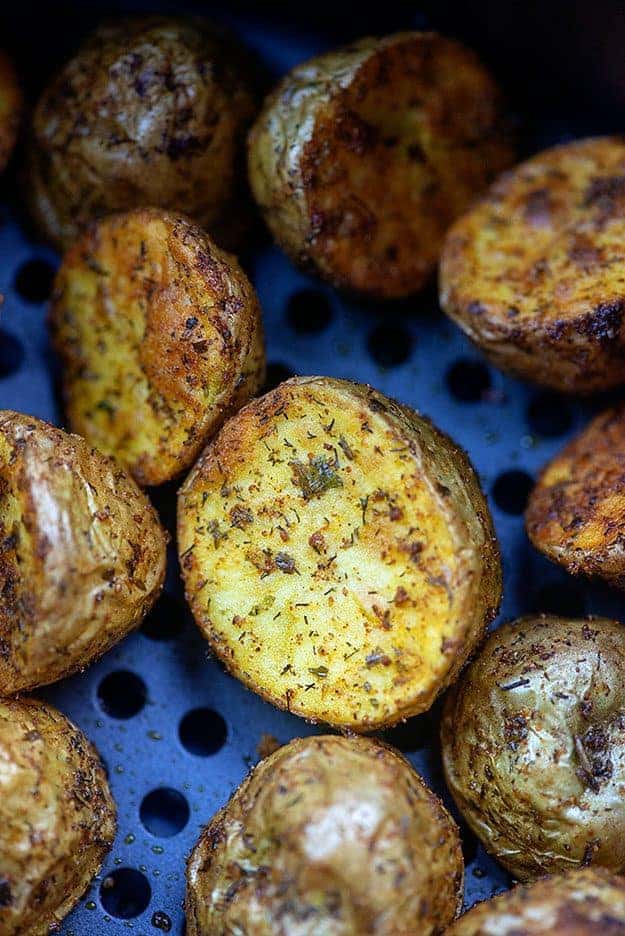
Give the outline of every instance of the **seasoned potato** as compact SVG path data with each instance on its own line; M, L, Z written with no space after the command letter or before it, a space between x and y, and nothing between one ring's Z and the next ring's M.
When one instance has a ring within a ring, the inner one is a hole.
M264 378L264 354L260 308L252 286L234 258L220 250L203 231L184 218L155 209L140 209L92 224L66 255L56 280L50 320L55 346L63 361L62 379L70 426L105 453L114 455L141 485L155 485L171 479L192 464L209 438L231 410L243 404L258 390Z
M244 932L257 936L404 936L410 932L424 936L443 933L462 905L463 863L457 827L442 805L408 763L393 749L365 739L322 736L294 740L260 763L207 826L190 857L187 870L187 928L189 936L221 936Z
M565 567L571 573L603 578L616 587L625 588L625 407L621 406L599 414L582 433L565 447L544 469L530 497L526 515L527 530L532 543L549 558Z
M601 869L588 868L542 879L530 885L518 885L510 891L477 905L462 917L446 931L447 936L598 936L622 936L625 931L625 879Z
M16 140L22 104L22 96L12 64L7 55L0 50L0 172L5 168L14 146Z
M187 595L197 622L215 652L238 678L275 705L312 720L355 731L372 731L428 709L439 692L452 681L496 612L501 590L499 555L487 506L466 455L422 417L368 387L327 377L292 378L232 417L207 448L179 492L178 541Z
M516 375L566 392L589 393L622 383L625 351L625 294L621 270L625 261L625 138L609 137L574 141L542 152L499 179L484 198L453 226L446 240L440 265L441 303L448 315L478 344L497 366Z
M160 592L165 572L165 536L149 502L122 469L78 438L35 418L4 410L0 412L0 696L48 683L80 670L137 626Z
M87 221L114 212L152 205L187 213L218 236L220 244L235 238L244 221L245 208L239 205L244 151L244 136L256 110L249 65L241 49L203 20L156 16L121 18L95 31L44 92L37 105L31 130L29 196L33 214L44 235L60 248L67 249Z
M47 936L76 904L98 870L114 839L116 824L116 811L97 752L78 729L64 716L52 707L36 699L0 700L0 931L3 936Z
M474 54L458 43L432 33L411 32L379 39L367 38L298 66L281 82L266 103L249 137L249 174L253 193L275 238L293 259L338 286L383 298L401 297L420 289L436 266L445 230L475 195L514 159L504 128L499 90Z
M447 698L441 728L445 775L454 799L472 829L500 862L521 880L593 863L617 871L625 870L625 802L622 791L625 780L625 627L607 619L572 620L548 616L523 618L494 632Z

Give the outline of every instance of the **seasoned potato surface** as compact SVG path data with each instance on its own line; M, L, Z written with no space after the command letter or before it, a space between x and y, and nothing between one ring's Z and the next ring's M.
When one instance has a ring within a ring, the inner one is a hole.
M0 696L52 682L85 667L138 625L160 592L165 572L165 537L153 508L128 475L117 465L89 447L81 437L67 434L36 418L4 410L0 412Z
M510 891L475 906L446 931L447 936L598 936L621 936L625 931L625 879L600 869L589 868L543 879L531 885L518 885Z
M245 133L257 109L247 57L232 40L201 19L159 16L136 16L114 20L95 31L45 90L35 109L31 132L29 198L35 219L46 237L58 247L66 250L90 219L142 206L156 206L189 214L225 244L240 235L247 209L240 205Z
M294 378L243 409L222 428L193 469L179 495L178 541L187 595L198 624L216 653L236 676L271 702L302 716L358 731L373 730L428 709L436 695L452 680L482 634L499 602L501 585L498 552L486 503L466 455L418 414L361 385L333 378Z
M273 91L251 132L249 142L249 170L252 189L275 238L291 256L337 286L381 297L400 297L418 290L435 268L446 227L495 176L512 162L513 153L502 127L502 107L498 89L475 55L458 43L434 33L400 33L383 39L367 38L297 66Z
M22 104L22 96L13 66L7 55L0 50L0 172L6 165L13 149L16 140Z
M260 763L208 825L190 857L187 870L187 924L189 936L224 936L235 932L266 936L405 936L410 933L428 936L442 933L462 905L463 864L457 827L444 808L408 763L392 749L365 739L322 736L294 740Z
M521 880L591 864L619 871L625 870L625 802L621 793L625 780L625 626L605 619L573 620L546 616L523 618L494 632L447 697L441 729L445 775L456 803L475 833L500 862Z
M78 729L54 708L37 699L0 700L0 931L3 936L47 936L76 904L97 872L114 839L116 823L116 811L97 752Z
M606 137L576 141L546 150L499 178L484 198L453 226L446 240L441 261L441 303L444 309L498 366L517 375L563 391L589 393L623 383L625 346L625 137Z
M571 573L603 578L616 587L625 588L625 407L621 406L598 415L584 431L547 465L531 495L526 515L527 531L534 545L551 559L565 567Z
M205 232L186 219L157 209L141 209L94 223L67 254L57 276L50 320L56 349L63 359L62 379L70 426L103 452L114 455L141 485L157 485L174 477L190 466L229 411L247 401L264 380L264 353L260 310L255 292L234 257L218 249Z

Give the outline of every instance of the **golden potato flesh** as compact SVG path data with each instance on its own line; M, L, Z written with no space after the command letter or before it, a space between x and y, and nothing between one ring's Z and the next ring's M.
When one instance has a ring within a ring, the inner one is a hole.
M68 434L34 418L5 410L0 412L0 696L52 682L85 667L138 625L160 593L165 571L165 535L149 502L120 467L88 446L82 438Z
M462 905L463 864L457 827L437 798L398 752L366 739L323 736L294 740L260 763L207 826L188 861L186 911L188 936L222 936L237 933L259 936L396 936L441 934Z
M65 250L89 220L140 206L156 206L186 213L217 235L221 244L235 238L244 224L245 207L240 205L244 136L257 108L245 53L229 39L202 20L159 16L120 18L94 32L43 93L34 112L29 151L30 174L28 195L34 216L46 238Z
M249 136L249 174L253 193L277 242L296 260L335 285L379 297L401 297L420 289L435 268L447 225L466 208L471 198L512 162L513 154L502 128L502 108L498 89L475 55L456 42L431 33L399 33L383 39L365 39L297 66L269 97Z
M603 412L544 469L530 497L526 515L527 530L532 543L549 558L563 566L571 573L603 578L616 587L625 588L625 406Z
M500 600L500 561L487 506L466 455L422 417L363 385L321 377L292 379L243 409L222 428L200 459L179 492L178 541L187 596L200 629L231 672L273 704L310 719L357 731L374 730L425 710L455 675L481 636Z
M205 232L184 218L154 209L140 209L130 213L113 216L91 226L67 254L57 276L50 320L55 346L63 361L62 380L70 426L102 451L113 455L143 485L157 485L174 477L193 463L208 439L231 410L245 403L264 380L264 352L260 309L254 290L233 256L218 249Z
M462 814L489 851L520 880L590 864L625 871L625 801L621 792L625 783L625 626L605 619L572 620L548 616L523 618L494 632L447 698L441 728L443 762L447 783Z
M47 936L76 904L97 872L114 839L116 824L116 811L97 752L78 729L54 708L37 699L0 700L0 931L3 936Z
M442 308L484 351L497 366L519 376L562 391L590 393L622 383L625 348L625 295L622 272L625 261L625 138L607 137L576 141L544 151L500 178L489 191L449 232L441 258L440 293Z
M12 64L8 57L0 50L0 172L4 169L12 152L17 136L22 103L22 96Z
M447 936L599 936L622 936L625 931L625 879L601 869L588 868L542 879L530 885L519 885L510 891L477 905L453 924L446 932Z

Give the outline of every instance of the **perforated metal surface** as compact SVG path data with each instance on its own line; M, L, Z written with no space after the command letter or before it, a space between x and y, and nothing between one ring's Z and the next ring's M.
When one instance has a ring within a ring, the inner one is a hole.
M173 549L165 596L142 630L129 638L83 675L59 684L42 693L78 723L98 747L108 767L112 789L120 811L118 837L99 878L60 931L68 936L116 936L132 929L138 934L183 931L184 861L204 824L258 759L257 746L265 733L282 741L314 731L299 719L276 711L231 679L209 655L184 606ZM278 251L267 245L247 263L264 308L272 383L293 373L344 376L367 382L426 413L468 450L490 499L504 558L505 594L500 620L533 610L606 613L618 617L623 613L618 597L599 588L585 588L533 553L526 539L521 516L528 485L537 470L587 418L593 405L560 400L508 379L487 366L456 329L439 314L434 291L400 306L359 305L299 274ZM5 295L0 332L0 407L20 410L63 424L55 399L52 362L45 327L45 298L49 267L57 264L54 254L32 243L8 208L0 232L0 291ZM385 735L400 747L427 781L448 801L440 773L436 710ZM276 37L264 27L243 20L239 30L280 73L320 48L325 42L294 30ZM472 835L464 832L467 905L509 886L509 876L487 857ZM174 491L157 493L157 504L171 529L174 510ZM567 134L537 126L534 137L544 146Z

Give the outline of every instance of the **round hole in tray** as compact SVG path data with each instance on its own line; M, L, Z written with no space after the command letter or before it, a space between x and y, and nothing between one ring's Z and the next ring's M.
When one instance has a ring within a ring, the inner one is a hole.
M7 377L18 371L22 363L24 356L24 352L22 346L18 340L4 329L0 328L0 378Z
M533 603L533 608L536 612L553 614L565 617L583 617L586 613L586 601L582 588L573 582L550 582L541 587L534 596Z
M99 684L97 692L100 705L103 711L112 718L121 719L128 719L139 713L145 705L147 697L147 690L145 684L141 678L133 672L125 670L120 670L108 674Z
M287 320L295 332L302 334L309 334L321 332L328 326L332 317L332 306L327 296L319 290L305 289L292 294L287 305Z
M168 838L176 835L185 827L189 819L190 811L186 798L179 792L171 788L163 787L154 790L145 796L140 807L140 818L143 825L151 834L157 837Z
M459 359L450 366L446 375L446 383L450 392L455 399L462 402L477 402L482 400L487 392L491 387L491 377L488 367L480 361L468 359Z
M106 875L100 886L100 901L104 910L113 917L120 919L131 919L143 913L149 905L151 897L151 887L146 877L141 871L131 868L119 868Z
M524 512L529 494L533 486L533 480L527 472L519 469L514 469L501 473L494 482L492 493L496 504L503 512L513 515L518 515Z
M14 283L15 289L22 298L29 302L40 303L48 300L50 296L55 273L53 266L46 260L39 258L34 258L23 263L17 271Z
M144 620L141 630L144 635L153 640L160 641L167 641L176 638L183 629L185 612L181 603L169 594L163 593L154 607Z
M282 362L272 362L267 365L267 370L265 383L262 392L264 393L273 389L286 380L294 376L294 371Z
M227 725L220 714L208 708L198 708L190 711L182 718L179 728L179 737L184 748L193 755L205 757L217 753L223 746L227 737Z
M528 406L527 419L529 427L533 433L542 437L553 438L566 434L571 427L573 419L570 404L565 398L557 394L548 392L543 392L536 395Z
M376 325L369 334L367 341L367 347L370 355L377 364L383 367L393 367L406 362L411 356L413 345L413 338L409 330L402 323Z

